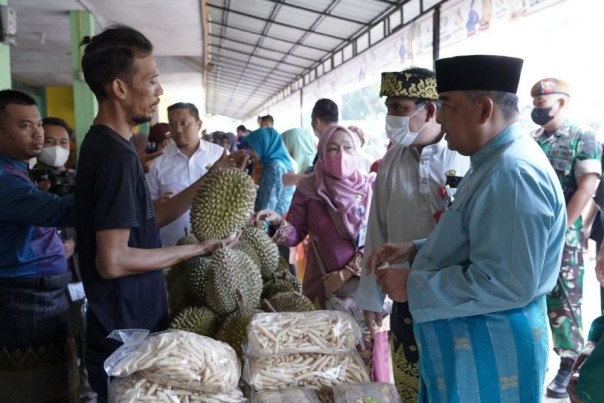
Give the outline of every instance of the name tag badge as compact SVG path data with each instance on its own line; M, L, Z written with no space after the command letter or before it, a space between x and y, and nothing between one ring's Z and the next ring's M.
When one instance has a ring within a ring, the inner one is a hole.
M84 289L83 284L82 282L78 282L76 283L69 283L68 286L68 291L70 299L72 302L76 302L84 298L85 298L85 293Z
M366 238L367 226L368 225L364 224L360 227L358 239L358 248L360 248L364 246Z

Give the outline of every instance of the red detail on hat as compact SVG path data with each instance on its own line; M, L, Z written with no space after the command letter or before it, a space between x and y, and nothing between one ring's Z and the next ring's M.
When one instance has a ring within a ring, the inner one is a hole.
M556 82L553 80L543 80L540 82L541 92L543 94L548 94L555 93L556 91Z

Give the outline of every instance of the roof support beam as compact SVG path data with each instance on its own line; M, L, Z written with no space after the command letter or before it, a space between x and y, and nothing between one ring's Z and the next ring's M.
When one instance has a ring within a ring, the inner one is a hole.
M302 10L316 14L333 18L348 22L361 25L366 27L370 25L364 21L356 20L336 15L329 13L318 11L318 10L306 7L303 7L299 5L287 3L283 0L265 0L271 2L287 6L293 8L297 9Z
M225 37L213 34L210 34L210 37L217 38L223 40L229 41L240 44L254 47L254 46L260 49L278 53L286 55L290 55L290 53L282 50L277 50L277 49L260 46L257 46L248 42L242 41L227 37ZM309 58L304 56L292 55L294 57L314 62L317 60L315 59Z
M308 68L309 66L300 65L283 61L283 57L281 60L263 56L241 52L240 50L235 49L217 45L213 44L210 44L211 47L218 48L219 50L223 50L222 49L234 52L237 52L241 54L244 54L250 57L256 57L264 60L273 61L281 64L288 65L292 66L297 68L304 69ZM285 54L285 56L290 56L287 54ZM314 63L315 61L310 60Z
M334 35L313 31L311 31L292 25L279 22L272 19L264 19L254 15L241 12L235 10L231 8L227 8L211 4L208 4L209 7L220 10L226 12L244 16L250 18L268 23L277 25L301 31L306 32L311 32L316 35L319 35L342 41L348 40L347 38L341 37Z
M284 42L289 44L296 45L297 42L286 39L273 36L256 32L243 28L233 26L229 26L218 23L214 21L212 21L209 23L219 26L217 27L232 29L240 31L246 33L264 37L270 39ZM304 44L299 44L299 46L323 52L328 52L332 49L326 49L310 45Z

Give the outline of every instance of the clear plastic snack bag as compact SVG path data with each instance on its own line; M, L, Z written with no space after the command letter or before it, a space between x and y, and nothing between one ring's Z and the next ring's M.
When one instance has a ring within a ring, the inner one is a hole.
M104 363L104 367L108 375L112 377L124 377L139 372L148 380L162 385L206 392L219 393L229 393L237 387L241 371L239 361L234 350L227 344L207 337L180 330L169 330L151 334L147 330L132 329L113 331L108 337L123 341L123 345L114 352Z
M287 388L283 389L264 391L252 391L250 402L253 403L321 403L315 390L310 388Z
M307 386L316 388L329 387L340 383L349 382L355 383L364 382L369 382L370 378L360 356L354 351L349 353L336 355L315 353L300 353L258 358L248 357L245 364L243 378L251 387L258 391Z
M247 329L248 339L246 350L246 355L256 357L266 357L274 355L296 353L315 353L336 354L345 353L355 349L356 345L360 342L362 334L361 330L353 317L342 312L321 310L305 312L259 313L254 316Z
M217 394L164 386L148 380L140 373L135 373L129 376L113 379L109 387L109 403L159 402L180 402L217 403L221 402L228 403L244 403L246 401L240 389L235 389L228 393L217 393Z
M376 383L366 382L368 383L348 384L343 384L335 385L333 389L334 393L334 403L352 403L361 402L384 403L403 403L394 384L388 383Z

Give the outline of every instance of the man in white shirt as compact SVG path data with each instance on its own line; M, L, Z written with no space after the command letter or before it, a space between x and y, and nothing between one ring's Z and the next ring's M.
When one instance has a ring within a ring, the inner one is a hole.
M439 105L435 75L432 71L421 68L411 68L400 72L382 73L380 96L386 96L385 104L387 109L386 133L392 145L385 155L377 175L370 211L364 257L368 258L372 253L386 243L408 241L426 237L433 229L439 213L443 211L447 199L444 193L448 171L455 171L455 176L463 176L469 168L470 162L468 158L448 149L440 125L435 121ZM390 321L392 340L391 345L393 369L396 386L404 401L417 401L419 381L419 357L407 302L394 302ZM366 322L372 331L382 322L384 295L378 286L374 275L366 276L365 258L356 305L364 310ZM407 261L402 267L410 267Z
M201 139L199 135L202 125L198 110L192 103L177 103L168 107L168 113L170 132L173 143L164 150L164 154L156 160L150 172L146 175L152 199L156 202L161 202L162 198L170 197L185 189L207 172L213 163L219 159L226 150L220 146ZM170 224L160 229L160 235L162 246L174 246L180 238L191 233L189 218L189 211Z

